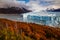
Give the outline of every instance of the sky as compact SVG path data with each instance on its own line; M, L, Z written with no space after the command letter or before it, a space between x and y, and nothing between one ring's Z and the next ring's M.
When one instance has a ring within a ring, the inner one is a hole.
M47 8L51 9L52 8L56 8L54 9L60 8L60 0L0 0L0 7L5 7L9 6L12 7L10 6L22 7L35 11L46 10Z
M27 5L29 5L30 6L32 10L37 11L42 10L46 10L47 8L51 9L52 8L56 8L54 9L60 8L60 0L18 0L21 1L25 1Z
M25 1L26 3L30 1L28 0L17 0L20 1Z

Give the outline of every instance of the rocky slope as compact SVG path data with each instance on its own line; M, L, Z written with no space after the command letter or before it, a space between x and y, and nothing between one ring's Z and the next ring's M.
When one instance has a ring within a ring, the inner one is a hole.
M1 13L6 14L18 14L30 12L32 11L24 8L12 7L8 7L10 8L0 8L0 14L3 14Z
M43 25L40 25L32 23L18 22L13 21L5 19L0 19L0 40L60 40L60 28L55 28Z

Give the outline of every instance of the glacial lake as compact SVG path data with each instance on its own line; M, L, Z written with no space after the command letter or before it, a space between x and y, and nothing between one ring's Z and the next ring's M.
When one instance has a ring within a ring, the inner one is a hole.
M8 19L13 21L20 21L20 22L29 22L29 23L43 24L43 25L56 26L56 25L60 25L60 12L46 12L45 10L44 12L30 12L30 13L25 13L21 15L21 14L0 14L0 18L5 18L5 19ZM54 21L47 21L47 20L50 20L48 17L51 17L55 19L50 19ZM42 19L41 21L40 19ZM45 19L47 19L46 21ZM54 17L51 16L54 16ZM42 18L42 17L44 17ZM43 20L44 19L44 21ZM30 15L30 16L29 15ZM32 16L32 17L31 17ZM55 17L55 18L54 17ZM39 20L39 21L38 21Z

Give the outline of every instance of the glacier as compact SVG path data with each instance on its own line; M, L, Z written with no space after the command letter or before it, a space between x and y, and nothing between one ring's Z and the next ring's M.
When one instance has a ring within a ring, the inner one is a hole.
M51 26L57 26L55 27L60 26L60 12L50 12L44 11L40 11L38 12L32 12L24 14L23 15L23 21L26 22L39 24Z

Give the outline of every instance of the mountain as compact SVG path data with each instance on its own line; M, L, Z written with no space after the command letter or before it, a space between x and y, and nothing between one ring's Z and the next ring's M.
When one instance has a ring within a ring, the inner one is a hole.
M41 25L36 24L32 23L19 22L13 21L6 19L4 19L0 18L0 40L60 40L60 28L54 28L49 26Z
M54 9L48 9L50 10L47 9L48 12L60 12L60 8L56 9L52 8Z
M1 13L6 14L17 14L30 12L32 11L24 8L14 7L10 7L8 8L0 8L0 15Z

